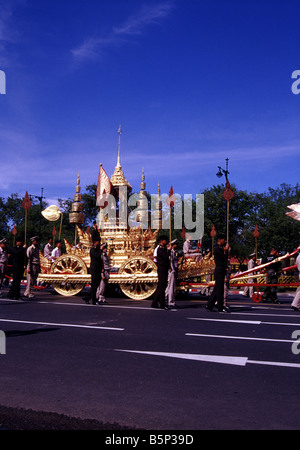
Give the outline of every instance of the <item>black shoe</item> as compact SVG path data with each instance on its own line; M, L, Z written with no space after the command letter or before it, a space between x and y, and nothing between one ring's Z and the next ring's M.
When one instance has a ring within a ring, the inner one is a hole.
M205 306L205 309L211 312L213 311L213 308L209 308L208 306Z
M294 307L296 306L291 306L291 307L294 311L298 311L299 313L300 309L300 308Z
M223 312L227 313L230 313L231 312L229 308L228 307L224 307L222 310L218 310L219 313L225 313Z

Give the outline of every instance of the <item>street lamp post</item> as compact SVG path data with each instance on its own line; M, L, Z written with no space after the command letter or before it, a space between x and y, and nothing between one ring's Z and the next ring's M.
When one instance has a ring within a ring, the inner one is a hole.
M228 178L229 171L228 168L228 163L229 159L227 157L226 160L226 167L225 171L222 167L218 166L219 172L216 174L218 178L221 178L224 173L226 180L226 187L223 193L223 198L226 200L227 204L227 243L229 243L229 204L230 200L232 200L234 196L234 193L231 188L230 185Z

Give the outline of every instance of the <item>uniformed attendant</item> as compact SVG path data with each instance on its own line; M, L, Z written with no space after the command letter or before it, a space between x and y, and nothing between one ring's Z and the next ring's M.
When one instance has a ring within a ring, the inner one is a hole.
M38 275L40 271L40 266L39 243L39 236L35 236L30 239L31 244L28 248L26 253L27 259L27 277L26 275L27 281L27 286L25 291L24 296L31 299L35 297L32 292L33 286L35 286L37 281Z
M178 241L179 240L175 239L171 241L170 246L170 268L168 278L168 285L166 291L166 295L168 302L168 306L171 307L176 307L175 300L176 288L178 272L178 258L176 250L177 250L178 245Z
M2 285L3 281L7 268L8 259L8 255L6 249L6 239L2 239L0 242L0 289L2 289ZM1 297L1 292L0 295Z
M100 240L100 234L97 224L96 220L95 222L94 220L92 230L90 230L91 236L92 236L92 240L93 242L98 241L100 242L101 238Z
M228 252L229 246L226 242L226 239L224 235L219 235L217 239L217 244L215 244L213 252L214 256L215 266L214 275L215 283L214 288L209 298L206 308L211 311L214 309L215 303L217 303L218 311L221 312L225 311L229 313L229 309L226 306L224 309L224 285L228 262Z
M159 308L159 304L161 309L170 309L166 305L165 296L165 292L167 287L168 281L168 273L170 264L169 255L170 257L170 252L167 248L168 239L167 236L161 235L158 242L159 246L157 252L157 260L158 282L157 287L152 303L152 308Z
M266 280L267 284L278 284L278 277L281 267L281 262L277 261L268 266ZM267 302L278 303L277 292L277 286L267 286L263 295L263 302ZM270 252L269 256L263 259L263 263L269 263L275 260L280 255L277 249L273 247Z
M26 256L26 251L21 238L16 236L16 245L9 250L9 259L12 266L12 273L13 279L11 287L8 294L8 298L18 300L21 298L20 293L20 286L23 276L26 265L25 266Z
M52 250L51 255L51 261L52 263L61 256L61 250L62 244L60 240L57 240L56 243L56 247Z
M249 270L253 269L255 267L256 263L256 253L251 253L253 254L250 254L248 263L247 268ZM252 298L253 296L254 289L253 286L246 286L244 289L243 294L241 295L247 296L249 293L249 297ZM248 279L247 283L249 284L253 284L254 280L253 275L253 271Z
M90 255L91 261L90 265L91 283L91 294L92 304L97 304L97 291L99 287L101 281L102 269L103 266L102 261L102 251L100 247L100 240L95 240L93 246L90 251Z
M199 248L195 249L192 249L191 239L191 235L187 235L186 240L183 245L183 251L185 258L194 258L196 262L199 262L202 258L202 256Z
M97 295L98 299L98 304L104 303L108 303L107 302L104 295L105 294L105 290L109 280L110 274L110 264L109 259L107 253L107 243L105 243L101 245L102 253L102 267L101 280Z
M48 242L45 246L44 249L43 254L45 258L49 260L49 262L53 262L51 260L51 254L53 250L53 238L51 237L49 237Z

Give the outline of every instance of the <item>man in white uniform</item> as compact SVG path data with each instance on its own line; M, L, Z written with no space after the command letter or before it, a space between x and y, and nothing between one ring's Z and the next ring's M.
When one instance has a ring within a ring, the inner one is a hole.
M299 285L296 291L294 299L291 306L293 310L300 311L300 287ZM297 268L299 272L299 281L300 279L300 251L299 253L296 260Z
M199 262L202 258L202 256L199 249L192 249L191 240L191 236L189 235L188 234L185 243L184 241L183 247L184 257L186 258L190 258L190 257L194 258L196 262Z
M53 250L53 239L51 236L48 240L48 243L45 245L43 253L45 258L49 260L51 263L51 254Z
M176 307L175 300L176 287L178 272L178 259L176 251L178 243L178 239L174 239L176 240L171 241L170 246L171 246L170 257L170 266L168 278L168 285L166 291L166 296L168 303L168 307Z
M52 250L51 257L51 261L52 263L58 258L61 256L61 241L56 241L56 247Z
M248 270L250 270L254 268L256 264L255 259L256 259L256 255L257 254L253 253L248 257L250 258L248 262ZM254 297L253 296L253 286L246 286L244 289L243 294L241 295L248 296L248 293L250 298ZM251 274L252 276L250 277L249 277L247 282L248 284L252 284L254 280L253 277L253 273Z
M39 236L35 236L30 239L32 244L27 250L27 277L27 284L24 296L28 298L35 298L32 292L32 288L36 285L37 280L40 269L39 241Z

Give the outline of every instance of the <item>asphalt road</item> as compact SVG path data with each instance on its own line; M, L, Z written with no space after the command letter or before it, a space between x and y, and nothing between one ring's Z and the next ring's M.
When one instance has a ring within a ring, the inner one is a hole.
M41 417L51 413L84 420L87 428L93 429L93 421L104 424L109 428L114 426L153 430L221 430L300 429L299 377L300 373L300 355L296 353L299 346L293 333L300 329L300 314L291 310L292 295L280 294L280 305L258 304L237 294L230 294L229 301L232 310L230 314L206 311L206 299L200 295L177 300L178 308L170 311L151 309L149 300L139 302L123 298L110 298L105 306L85 305L80 296L67 298L42 291L36 294L36 301L14 301L4 298L0 299L0 329L5 333L6 353L0 355L1 381L0 403L8 415L19 410L38 412Z

